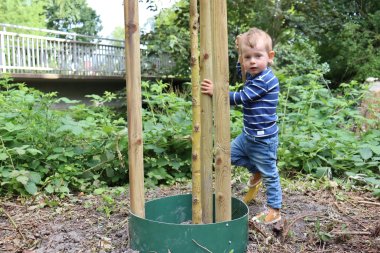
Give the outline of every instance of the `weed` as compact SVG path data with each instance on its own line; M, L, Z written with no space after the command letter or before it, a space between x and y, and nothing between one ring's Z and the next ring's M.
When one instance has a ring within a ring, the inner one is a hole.
M321 224L319 219L318 218L314 225L315 234L318 239L320 243L324 243L330 241L333 237L333 235L327 232L322 229Z

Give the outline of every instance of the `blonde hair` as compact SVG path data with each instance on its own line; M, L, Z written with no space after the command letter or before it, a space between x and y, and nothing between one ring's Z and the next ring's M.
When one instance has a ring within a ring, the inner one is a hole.
M264 31L255 27L252 27L248 32L244 33L245 40L244 38L243 42L244 44L252 48L256 47L257 43L262 42L264 43L265 48L267 51L268 52L272 51L272 40L270 36Z

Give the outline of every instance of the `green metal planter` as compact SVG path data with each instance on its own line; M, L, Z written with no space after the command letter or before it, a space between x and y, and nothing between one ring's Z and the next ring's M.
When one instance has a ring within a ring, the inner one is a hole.
M179 195L158 199L147 202L145 208L146 214L146 218L140 218L131 213L129 221L129 227L130 247L135 250L142 252L173 253L202 253L206 252L221 253L245 253L248 239L248 208L245 203L238 199L232 197L232 220L227 222L222 222L207 224L190 224L192 216L192 194Z

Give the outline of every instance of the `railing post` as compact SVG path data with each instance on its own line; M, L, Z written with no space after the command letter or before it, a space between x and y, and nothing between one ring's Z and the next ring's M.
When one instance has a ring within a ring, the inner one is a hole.
M77 45L77 41L76 41L77 39L75 35L73 37L73 52L72 59L74 67L74 73L79 73L80 68L79 59L79 54L78 50L79 52ZM84 62L84 59L83 60ZM85 70L84 71L85 73Z
M5 40L4 36L5 36L4 32L6 32L6 28L4 27L3 26L3 31L0 31L0 47L1 55L0 60L1 72L5 73L6 71L6 67L5 69L6 64L5 59Z

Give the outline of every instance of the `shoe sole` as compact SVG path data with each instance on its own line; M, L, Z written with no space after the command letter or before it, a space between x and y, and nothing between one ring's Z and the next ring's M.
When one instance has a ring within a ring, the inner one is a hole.
M260 221L259 218L253 217L251 220L251 221L259 223L266 225L272 224L280 221L281 219L281 217L278 218L272 221L267 222L263 221Z
M262 184L262 180L258 181L258 182L254 184L250 184L250 181L248 181L247 185L249 188L253 188L260 184L261 182Z

